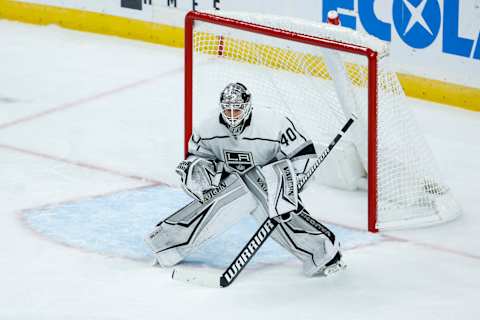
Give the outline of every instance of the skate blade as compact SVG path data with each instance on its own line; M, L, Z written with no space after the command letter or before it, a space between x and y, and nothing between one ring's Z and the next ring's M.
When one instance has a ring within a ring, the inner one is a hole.
M323 272L324 276L329 276L339 272L345 269L346 269L347 265L344 263L337 263L327 267Z

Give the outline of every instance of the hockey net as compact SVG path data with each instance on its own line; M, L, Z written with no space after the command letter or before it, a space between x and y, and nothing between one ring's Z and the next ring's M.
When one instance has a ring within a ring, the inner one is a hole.
M408 108L404 93L395 73L388 69L388 48L383 41L347 28L283 17L237 13L207 13L191 12L186 16L185 71L185 140L190 137L192 126L196 125L206 116L218 111L219 92L230 82L239 82L245 84L252 94L253 110L261 108L271 109L284 114L296 121L315 143L318 151L337 133L353 112L359 119L344 139L343 146L353 146L355 156L349 155L351 164L356 161L368 180L368 227L370 231L428 225L450 220L459 215L460 208L453 198L449 189L441 179L431 152ZM355 184L348 189L360 188L361 183Z

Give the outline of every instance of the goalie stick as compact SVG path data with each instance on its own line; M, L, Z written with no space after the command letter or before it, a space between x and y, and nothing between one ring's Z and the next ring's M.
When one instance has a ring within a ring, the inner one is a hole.
M195 283L211 287L227 287L235 280L269 237L278 225L280 223L275 219L268 217L259 228L224 272L219 276L215 274L207 277L202 277L188 269L177 268L173 270L172 279ZM310 169L306 172L304 176L297 181L297 186L299 192L314 173L339 141L348 130L357 118L353 113L340 131L318 157ZM283 214L288 215L289 213Z

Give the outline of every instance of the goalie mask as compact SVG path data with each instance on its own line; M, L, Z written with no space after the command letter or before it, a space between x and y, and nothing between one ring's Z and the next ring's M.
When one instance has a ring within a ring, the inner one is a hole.
M245 124L249 117L252 110L251 99L251 95L247 88L242 83L230 83L225 87L220 96L221 116L231 133L235 136L239 135L243 131Z

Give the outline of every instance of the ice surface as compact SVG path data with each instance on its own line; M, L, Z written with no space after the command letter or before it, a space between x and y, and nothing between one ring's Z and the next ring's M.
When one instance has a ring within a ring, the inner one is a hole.
M414 111L446 179L464 210L462 217L454 222L433 228L393 232L378 236L369 236L357 229L365 229L365 194L317 188L307 189L314 215L331 224L351 250L345 250L346 271L332 278L304 278L299 263L274 246L265 247L255 266L240 276L235 284L224 290L200 288L170 280L170 271L151 267L142 239L143 233L163 215L186 200L175 187L177 182L173 169L182 156L183 55L181 50L121 39L65 30L53 26L43 27L0 21L1 46L0 113L0 319L187 319L317 319L322 318L349 319L479 319L480 313L477 305L480 289L480 216L478 212L478 189L480 178L480 114L412 100ZM223 242L218 241L191 258L193 262L218 267L228 259L213 259L214 253ZM225 234L237 246L254 225L245 220L237 229Z

